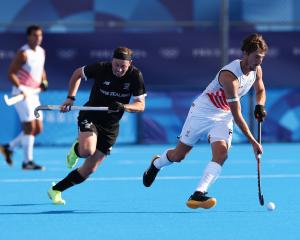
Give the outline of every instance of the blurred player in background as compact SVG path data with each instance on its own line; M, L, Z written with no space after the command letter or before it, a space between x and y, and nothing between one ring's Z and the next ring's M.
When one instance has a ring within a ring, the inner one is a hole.
M221 172L222 167L226 159L231 144L233 128L233 120L235 122L252 145L256 157L262 153L262 147L255 139L251 133L243 117L241 110L240 98L247 93L254 83L256 95L255 117L261 121L266 117L265 105L266 95L262 77L263 75L261 65L267 51L268 47L262 36L258 34L252 34L244 39L241 49L243 53L243 58L234 60L220 70L214 79L200 96L194 100L190 109L181 133L179 141L176 148L166 150L161 156L157 155L152 159L150 166L144 173L143 178L143 183L145 187L150 187L161 168L169 165L173 163L182 161L199 139L203 138L207 139L211 145L212 153L212 159L207 165L195 192L191 195L187 202L187 206L191 208L211 208L217 203L216 199L211 197L207 196L207 191L210 185L217 179Z
M0 146L0 150L4 155L6 161L9 165L13 164L12 156L13 150L16 146L22 146L24 153L24 159L22 165L22 169L27 170L42 170L45 168L33 162L33 152L35 137L37 134L41 133L43 125L42 124L42 118L36 119L34 115L34 108L40 105L39 95L39 91L47 90L48 84L44 67L45 59L45 52L41 45L43 36L42 27L35 25L31 25L26 29L27 39L27 44L21 47L14 58L9 68L8 74L9 78L13 85L12 94L14 95L23 94L25 99L15 104L16 110L22 123L22 132L13 140L10 143Z
M110 152L116 140L119 130L119 122L125 112L140 112L144 111L145 105L145 90L143 77L139 69L132 65L132 52L129 48L123 47L119 47L114 50L113 59L109 62L100 62L82 67L76 69L71 77L67 99L62 105L62 111L66 112L73 103L82 79L94 79L94 83L90 95L89 100L84 106L109 106L109 111L104 112L80 111L78 121L79 134L78 139L71 148L67 156L67 168L73 168L76 164L79 157L86 158L83 164L78 168L69 173L65 178L56 184L54 182L48 191L48 195L54 204L66 204L62 198L61 193L67 189L86 180L91 175ZM133 103L129 104L131 96L135 97Z

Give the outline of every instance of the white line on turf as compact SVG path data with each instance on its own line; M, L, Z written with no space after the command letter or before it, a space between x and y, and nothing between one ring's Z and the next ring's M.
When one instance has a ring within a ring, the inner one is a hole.
M48 182L57 181L60 179L46 178L40 178L42 179L34 178L27 178L25 179L2 179L1 178L0 183L22 183L43 182ZM94 178L89 178L88 181L140 181L143 179L140 177L98 177ZM162 177L157 177L156 181L157 180L191 180L198 179L201 177L199 176L160 176ZM260 177L265 178L273 179L284 178L300 178L300 174L272 174L268 175L263 175ZM224 175L226 176L221 176L218 178L223 179L252 179L257 178L257 175Z

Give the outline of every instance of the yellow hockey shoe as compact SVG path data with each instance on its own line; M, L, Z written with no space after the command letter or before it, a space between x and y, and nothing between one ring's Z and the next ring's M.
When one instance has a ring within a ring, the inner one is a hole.
M48 193L49 198L51 199L53 204L58 205L65 205L66 203L64 199L62 199L61 192L56 190L53 190L53 186L55 186L55 183L53 182L51 187L49 188Z
M195 191L190 197L186 203L186 204L188 207L193 209L200 208L208 209L213 207L217 204L217 200L214 198L206 196L207 192L203 193L199 191Z

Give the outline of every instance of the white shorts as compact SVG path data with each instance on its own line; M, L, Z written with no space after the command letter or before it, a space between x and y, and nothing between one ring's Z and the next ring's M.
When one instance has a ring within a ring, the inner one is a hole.
M207 140L211 143L218 141L225 141L227 144L229 149L231 145L233 129L233 121L231 120L217 118L211 115L205 111L200 115L198 110L196 115L193 110L194 106L192 105L181 132L180 137L180 141L185 144L189 146L193 146L195 144L200 140Z
M28 96L24 100L19 102L14 105L19 116L21 122L30 122L37 119L36 118L34 114L34 112L35 108L40 105L39 95L37 94L33 94ZM39 112L40 115L39 120L43 120L43 116L42 112Z

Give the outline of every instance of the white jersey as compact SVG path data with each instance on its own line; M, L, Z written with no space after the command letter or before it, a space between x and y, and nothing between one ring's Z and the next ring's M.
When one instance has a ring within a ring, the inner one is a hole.
M32 88L39 88L42 81L42 75L44 70L45 56L45 52L43 48L39 46L37 46L35 50L31 49L28 44L25 44L25 45L21 47L20 51L24 51L27 57L26 62L17 73L17 75L19 79L21 85Z
M228 104L226 100L225 93L223 88L219 81L220 72L225 70L230 72L236 76L239 82L238 95L239 99L243 96L249 91L256 79L256 71L250 71L248 75L245 75L242 71L240 62L242 60L236 59L221 69L213 80L199 97L196 98L193 104L195 105L195 109L199 110L199 114L204 114L212 118L216 118L220 120L228 120L232 119L232 115Z
M27 43L26 45L22 46L20 50L25 52L27 58L25 64L23 64L21 68L17 73L17 75L21 85L26 87L28 90L27 95L31 89L38 89L42 81L42 77L44 69L45 57L45 52L43 48L38 45L35 50L31 49ZM21 122L29 122L35 120L34 110L37 106L41 105L38 93L32 93L27 96L24 100L14 105L16 109L20 118ZM14 85L11 94L16 95L22 91Z

